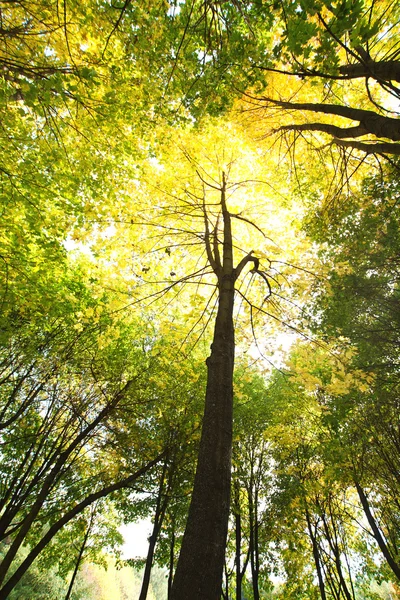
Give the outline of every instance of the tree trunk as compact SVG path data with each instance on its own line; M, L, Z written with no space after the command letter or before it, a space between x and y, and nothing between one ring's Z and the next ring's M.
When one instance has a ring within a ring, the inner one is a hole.
M325 585L321 566L320 555L316 536L312 529L311 520L307 505L305 507L305 512L310 539L312 543L312 548L314 560L316 568L319 588L320 590L321 600L326 600Z
M167 599L171 600L171 594L173 578L174 569L175 553L175 532L174 523L172 523L172 529L170 545L169 562L168 582L168 586Z
M161 527L161 523L159 523L155 520L152 533L149 539L149 543L144 572L141 589L139 597L139 600L146 600L148 592L155 549L156 544L159 532Z
M353 600L344 577L341 562L341 555L342 553L339 544L335 523L335 518L331 510L330 512L333 534L331 533L326 512L324 511L321 515L323 525L326 539L333 555L333 561L335 565L339 588L338 586L339 598L342 591L346 600Z
M368 500L366 495L360 484L357 481L355 482L357 490L363 509L373 533L373 536L377 542L379 547L389 566L398 579L400 580L400 565L395 561L383 537L370 508Z
M172 600L220 600L224 559L229 516L232 430L234 346L233 308L234 292L234 281L232 275L223 279L220 294L211 354L207 361L208 374L203 424L195 482L186 528L171 594Z
M68 590L66 595L65 600L70 600L73 588L78 572L87 543L89 536L93 523L94 515L94 511L92 511L87 529L86 530L81 547L79 551L74 570L71 579Z
M230 579L226 563L226 559L225 561L224 568L224 573L223 584L221 590L221 600L230 600L229 597L229 579Z
M168 502L168 496L164 494L164 485L168 467L166 458L164 463L158 491L152 534L149 539L149 543L141 589L139 597L139 600L146 600L150 581L155 549L158 537L164 518Z
M209 184L200 177L204 185L220 191L221 197L220 202L223 225L222 261L220 250L219 216L211 235L209 228L210 221L204 198L203 205L205 232L204 241L209 263L218 279L217 285L219 296L211 353L207 360L207 379L204 415L194 487L170 600L219 600L221 595L226 543L230 506L232 431L233 409L233 375L235 346L233 316L235 283L243 269L251 261L254 265L253 271L257 272L259 261L249 253L234 268L231 217L226 204L226 175L222 172L222 185L217 189L214 182Z
M126 392L133 385L133 380L130 380L100 412L73 440L65 450L59 452L58 456L49 472L44 478L41 488L38 492L35 500L27 515L23 520L20 527L13 540L0 566L0 585L5 579L9 569L20 547L24 542L50 491L52 487L61 475L64 469L68 468L68 460L73 454L85 441L101 422L115 408ZM11 579L14 578L19 569L13 575ZM9 586L10 582L9 580L6 585Z
M241 547L242 535L241 518L240 507L239 486L235 486L235 552L236 556L235 560L236 568L236 600L241 600L242 580L243 575L241 569Z
M6 600L12 590L29 568L33 562L57 533L70 521L97 500L106 496L129 485L161 460L165 455L165 451L152 461L148 463L133 474L114 484L108 486L90 495L64 514L59 520L52 524L40 540L31 550L27 556L16 570L0 590L0 600Z
M252 472L250 484L248 491L249 513L249 526L250 532L249 549L252 580L253 596L254 600L260 600L259 583L259 572L258 539L258 518L256 485L254 481L253 473Z

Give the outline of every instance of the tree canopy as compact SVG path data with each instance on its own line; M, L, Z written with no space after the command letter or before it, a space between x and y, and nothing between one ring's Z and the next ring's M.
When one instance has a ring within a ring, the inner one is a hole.
M137 559L122 563L120 525L151 518L152 527L141 589L130 579L141 600L150 599L153 565L167 569L167 600L291 599L354 600L398 597L400 575L399 438L399 190L400 8L387 0L224 1L192 0L132 2L0 1L0 204L0 598L33 598L40 588L44 597L80 598L84 584L80 575L85 564L138 564Z

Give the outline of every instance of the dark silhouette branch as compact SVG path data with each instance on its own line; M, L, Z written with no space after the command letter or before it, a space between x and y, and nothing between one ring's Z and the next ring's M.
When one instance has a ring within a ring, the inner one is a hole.
M319 103L299 103L288 101L277 100L267 97L261 97L260 101L268 105L278 106L288 110L302 111L338 116L354 121L358 121L360 130L364 129L366 134L372 134L378 137L383 137L393 141L400 141L400 120L395 118L380 115L373 111L349 107L348 106ZM294 128L298 127L296 124L287 128ZM322 123L321 126L326 127Z
M282 126L274 130L274 133L285 131L317 131L329 134L338 139L354 138L363 136L368 134L368 132L362 125L346 128L342 128L334 125L323 123L305 123L301 124L294 124Z
M378 142L368 143L353 141L347 141L334 138L333 142L335 145L340 146L344 148L352 148L366 153L367 154L384 154L400 155L400 144L391 143L387 142Z

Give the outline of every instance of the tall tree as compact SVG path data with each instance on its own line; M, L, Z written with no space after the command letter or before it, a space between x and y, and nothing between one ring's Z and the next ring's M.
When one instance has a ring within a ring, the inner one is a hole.
M144 203L140 211L127 203L124 215L116 226L121 245L121 258L134 247L132 273L129 280L130 294L134 302L153 304L169 295L168 307L179 304L180 317L175 317L173 328L180 343L197 344L214 315L214 302L216 313L213 334L206 339L211 341L211 354L207 360L207 377L205 407L198 463L191 506L170 597L220 597L229 511L232 432L232 394L235 341L233 320L236 294L241 300L236 309L238 323L246 321L255 332L257 322L264 323L270 319L280 324L284 315L278 304L291 286L291 277L296 271L292 264L282 260L283 251L268 234L275 236L281 222L280 215L287 215L283 228L289 230L291 226L290 202L283 206L273 193L268 200L269 212L263 216L256 201L269 185L265 181L263 161L257 151L233 122L223 133L217 123L210 122L203 129L182 131L178 139L169 132L168 156L160 154L149 166L146 178L135 190ZM305 241L300 237L289 240L284 255L289 256L294 246ZM256 243L262 250L247 252L243 249ZM205 299L199 292L203 289L212 289L211 295ZM286 269L286 277L280 276L281 269ZM268 256L269 248L274 259ZM249 167L252 179L248 178Z
M205 406L197 468L188 518L171 594L173 600L182 600L190 595L194 598L220 598L230 506L231 465L233 408L233 377L235 344L233 318L235 283L248 263L253 265L254 272L258 272L259 260L251 252L243 257L238 264L234 266L232 227L232 217L227 205L228 182L226 173L222 171L221 180L217 186L200 175L204 185L212 187L220 192L219 211L216 224L211 229L204 199L204 239L208 262L217 278L218 306L210 355L207 361L207 378ZM220 217L222 222L220 231L219 224Z

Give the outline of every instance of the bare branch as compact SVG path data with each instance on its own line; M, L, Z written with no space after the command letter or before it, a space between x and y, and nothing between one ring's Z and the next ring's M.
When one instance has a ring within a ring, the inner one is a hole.
M284 125L272 131L275 133L282 131L318 131L330 134L334 137L339 139L360 137L368 134L368 131L362 125L354 126L356 127L343 128L333 125L325 123L304 123L302 124L296 124Z
M254 266L253 272L257 272L258 267L259 263L259 259L253 256L252 256L254 252L253 249L251 252L244 257L242 259L238 264L235 270L235 280L237 280L241 273L243 269L249 262L253 262Z
M400 144L385 142L381 142L367 143L355 141L348 141L342 140L335 138L332 143L336 144L338 146L349 148L353 148L359 150L368 154L385 154L400 155Z
M359 121L360 126L364 128L366 132L380 137L384 137L394 141L400 140L400 119L380 115L373 111L355 108L341 105L318 103L299 103L288 101L277 100L267 97L261 97L260 101L290 110L300 110L331 115L340 116L355 121Z

